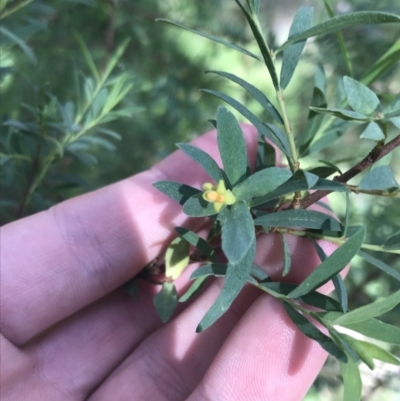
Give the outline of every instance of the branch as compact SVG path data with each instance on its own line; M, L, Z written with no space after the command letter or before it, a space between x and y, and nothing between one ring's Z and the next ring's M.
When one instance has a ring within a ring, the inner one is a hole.
M385 145L381 147L378 145L362 160L353 167L340 176L336 176L333 180L341 183L346 183L360 173L372 165L392 151L396 148L400 146L400 135L399 135ZM302 200L299 207L303 209L307 208L324 197L333 191L317 191Z

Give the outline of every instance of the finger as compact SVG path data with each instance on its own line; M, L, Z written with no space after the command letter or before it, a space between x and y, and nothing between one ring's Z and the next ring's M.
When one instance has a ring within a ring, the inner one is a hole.
M261 296L253 304L231 334L209 368L203 379L187 400L192 401L200 400L239 401L244 399L270 401L301 401L322 367L326 357L326 352L315 342L308 338L296 329L286 314L281 304L276 300L267 296Z
M49 210L10 224L2 228L2 250L1 254L2 278L1 305L2 323L1 332L15 344L23 344L38 333L113 290L133 276L158 255L168 240L172 238L173 228L178 225L195 228L201 220L189 219L181 213L181 207L151 186L156 181L169 179L197 186L210 179L200 167L179 150L150 170L110 186L65 202ZM212 131L192 142L197 146L206 150L219 162L216 144L216 132ZM251 160L255 159L257 140L256 130L251 126L243 126Z

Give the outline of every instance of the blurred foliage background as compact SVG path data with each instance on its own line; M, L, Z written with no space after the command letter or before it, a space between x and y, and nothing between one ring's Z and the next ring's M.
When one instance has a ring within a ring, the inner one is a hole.
M210 69L231 72L247 80L267 93L273 93L269 78L261 63L207 40L162 24L154 23L157 17L168 18L239 44L255 51L255 45L237 5L232 0L84 0L2 1L0 44L0 154L1 178L0 225L45 209L61 201L127 177L151 166L173 151L175 142L187 141L212 127L207 120L214 117L219 100L199 92L199 88L212 88L235 97L256 113L262 114L261 107L235 85L205 72ZM322 62L333 89L337 86L337 76L347 75L347 71L336 37L333 33L308 42L302 61L287 92L286 97L295 132L300 134L306 123L316 64ZM354 65L354 76L357 80L399 39L399 26L389 24L381 26L362 26L342 32ZM351 223L367 225L369 243L380 244L400 228L399 200L352 194ZM314 24L328 17L322 0L261 0L261 17L272 49L286 39L293 15L300 5L314 5L315 11ZM356 259L347 280L351 308L386 295L400 286L360 259ZM342 170L346 170L367 154L374 145L372 141L359 139L360 127L347 130L332 146L302 159L302 167L315 167L321 159L337 163ZM382 367L368 374L371 379L365 389L365 400L400 400L400 371L387 371ZM337 369L329 362L307 397L311 401L336 399L340 382ZM331 4L336 13L363 10L378 10L400 14L400 3L392 0L331 0ZM390 102L400 91L400 62L371 85L383 102ZM331 206L340 217L345 214L345 199L339 194L331 197ZM372 254L395 268L400 269L400 258L393 254ZM397 148L390 164L400 181L400 152ZM112 111L105 108L114 87L121 96ZM399 308L386 315L387 322L400 325ZM128 38L130 41L120 58L115 55ZM107 80L95 89L108 70ZM20 5L17 12L6 14ZM95 117L103 112L107 111L102 118Z

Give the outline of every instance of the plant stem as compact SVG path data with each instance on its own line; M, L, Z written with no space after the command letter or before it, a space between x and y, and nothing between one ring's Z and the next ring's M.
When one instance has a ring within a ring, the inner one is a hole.
M11 15L19 10L24 7L28 5L35 0L25 0L16 5L14 8L11 8L0 13L0 20L1 20Z

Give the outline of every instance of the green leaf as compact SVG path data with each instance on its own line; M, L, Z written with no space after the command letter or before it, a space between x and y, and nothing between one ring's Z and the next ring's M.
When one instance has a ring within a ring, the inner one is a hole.
M183 295L179 298L179 302L186 302L192 299L193 298L200 292L204 285L208 277L209 276L203 276L198 278L197 278L184 295Z
M349 357L347 363L340 363L340 368L343 379L344 390L344 394L343 401L358 401L361 399L362 391L362 381L359 369L356 363Z
M370 85L382 76L396 64L399 62L400 56L400 38L390 47L390 49L385 52L373 65L364 76L361 82L365 85Z
M263 58L271 77L272 82L276 91L280 90L279 89L279 84L274 62L272 58L271 53L266 42L259 22L255 14L250 14L246 8L243 5L240 0L235 0L235 1L241 9L247 20L259 47L262 54Z
M223 209L219 215L222 225L222 249L230 264L235 265L245 256L255 240L255 231L251 214L248 208L244 202L238 201L229 208Z
M364 362L373 370L375 366L373 360L374 359L380 360L384 362L398 366L400 365L400 361L389 352L383 348L375 344L360 340L354 338L341 332L341 335L352 347L357 353Z
M382 245L385 249L389 249L400 250L400 231L398 231L398 232L385 241L386 242Z
M321 229L335 231L341 231L342 227L341 223L327 214L311 210L291 209L267 214L257 218L253 221L255 225L260 225L264 227L299 227L315 229Z
M164 281L161 291L154 296L154 304L156 308L158 314L163 323L168 321L172 315L178 303L178 297L176 289L173 283L165 282Z
M306 318L290 305L286 303L283 304L288 315L295 325L308 337L316 341L320 344L322 348L341 361L346 362L348 359L346 355L336 344L331 338L327 336L323 333L316 327Z
M386 106L384 111L385 113L385 117L394 117L400 115L400 95L399 93L387 107ZM399 51L400 49L400 39L398 40L399 44ZM400 60L400 55L399 58Z
M400 272L399 272L385 263L380 260L375 258L368 254L360 250L357 254L364 259L364 260L378 268L399 281L400 281ZM392 248L388 248L384 245L383 247L387 249L395 249L399 248L400 250L400 235L398 234L397 233L398 238L397 241L399 242L396 247Z
M283 89L287 87L291 79L299 61L301 54L303 51L307 39L294 43L286 48L283 55L282 66L280 77L280 84ZM305 31L311 27L313 19L313 7L301 6L294 17L289 34L289 38Z
M368 337L373 338L377 340L389 343L394 344L400 345L400 328L390 325L379 320L373 318L362 322L354 323L342 324L342 326L349 329L360 333Z
M37 59L32 49L28 46L26 42L18 36L4 27L5 26L0 26L0 32L5 36L8 38L20 48L30 60L33 64L37 64Z
M181 237L177 237L171 242L166 251L165 258L165 264L166 268L165 272L165 276L173 280L175 280L180 276L184 269L188 266L189 262L189 256L190 246L188 242Z
M271 168L264 169L257 172L238 185L234 187L233 192L237 199L238 200L242 200L249 201L253 198L262 196L273 190L274 190L288 180L292 175L289 170L272 166Z
M362 11L342 15L334 17L314 26L307 30L291 37L282 45L277 50L275 54L285 49L292 44L305 39L334 32L364 24L400 23L400 17L391 13L372 11Z
M231 97L219 92L213 90L209 90L205 89L200 91L210 94L219 98L224 101L230 105L240 113L247 119L256 127L260 134L265 136L281 150L286 154L288 150L285 147L282 143L256 116L240 103Z
M341 305L334 299L314 291L297 298L295 299L298 301L310 305L323 310L330 311L341 311ZM282 282L262 282L261 285L277 293L285 296L294 290L298 285L289 283Z
M373 116L381 111L381 107L380 102L376 94L372 91L366 86L359 82L347 76L346 75L343 79L344 86L347 97L348 102L351 107L357 112L369 116ZM400 16L399 21L400 23Z
M383 157L376 162L371 166L371 169L377 168L377 167L385 165L389 165L391 161L392 157L392 153L389 153Z
M288 156L291 157L291 151L289 142L287 136L283 130L279 127L275 125L268 123L264 123L264 125L271 133L274 137L276 137L283 147L283 153Z
M192 273L190 278L191 280L199 278L199 277L208 276L224 277L226 275L228 266L227 264L215 263L210 263L212 264L207 264L202 266L197 269Z
M341 316L332 323L340 325L345 324L352 324L364 321L383 314L391 310L395 307L400 303L400 289L386 298L379 300L367 305L358 308L348 313Z
M216 121L217 119L217 137L218 145L225 172L232 186L234 186L244 180L246 176L248 163L246 145L241 128L234 115L225 108L223 107L218 107Z
M246 0L247 3L250 10L253 14L258 15L260 7L260 0Z
M223 176L219 167L213 158L208 154L202 150L198 148L191 145L182 143L178 143L177 145L179 149L180 149L190 158L203 167L203 168L211 178L212 177L217 184L223 177Z
M182 227L175 227L175 231L190 244L200 251L214 262L218 261L214 250L208 242L194 233L194 232Z
M73 29L73 33L78 43L84 57L87 65L93 77L95 78L96 82L100 82L100 76L95 63L91 54L83 38L78 31L74 30Z
M363 243L365 238L366 231L364 227L361 227L358 232L351 237L328 257L293 291L288 296L291 298L296 298L316 289L324 284L346 267L358 251Z
M282 234L283 245L284 257L284 264L282 274L282 276L286 276L290 271L291 267L291 254L289 246L287 241L285 237L286 236Z
M247 252L237 264L229 264L225 280L221 291L217 299L203 318L196 330L198 332L205 330L218 320L229 308L242 289L246 282L253 265L256 247L256 241L253 242Z
M224 77L236 83L242 87L271 115L271 117L275 119L278 123L283 124L283 120L281 116L277 110L274 106L269 100L259 89L242 79L232 74L220 71L211 70L206 73L214 73Z
M388 120L393 123L396 127L396 128L400 129L400 117L393 117Z
M182 205L190 198L195 195L201 192L199 190L184 184L172 181L160 181L153 184L153 186L163 193L169 197Z
M358 186L358 189L363 190L389 190L398 188L399 186L395 179L392 171L389 166L381 166L371 170L361 181Z
M166 19L162 19L158 18L160 19L156 19L156 22L161 22L166 23L185 30L195 34L224 45L235 50L240 52L246 55L256 59L262 62L262 58L247 50L242 47L239 46L226 41L223 39L214 36L207 33L201 32L191 29L173 21L171 21Z
M202 192L193 196L187 200L184 204L183 208L183 212L187 215L193 217L205 217L214 215L217 213L214 208L213 204L204 200L203 198L203 194Z
M339 171L338 170L337 167L325 166L317 166L307 171L322 178L326 178L335 173Z
M361 135L360 138L365 139L370 139L378 142L386 138L382 131L380 127L377 123L373 122L370 122L367 126L366 128Z
M328 108L310 107L310 110L314 111L317 113L334 115L334 116L346 121L352 121L360 123L362 122L366 122L371 121L369 117L354 111L344 109L336 108Z
M265 138L259 138L258 142L257 153L256 161L255 172L257 172L263 169L268 168L275 166L276 162L276 155L275 148L266 141Z

